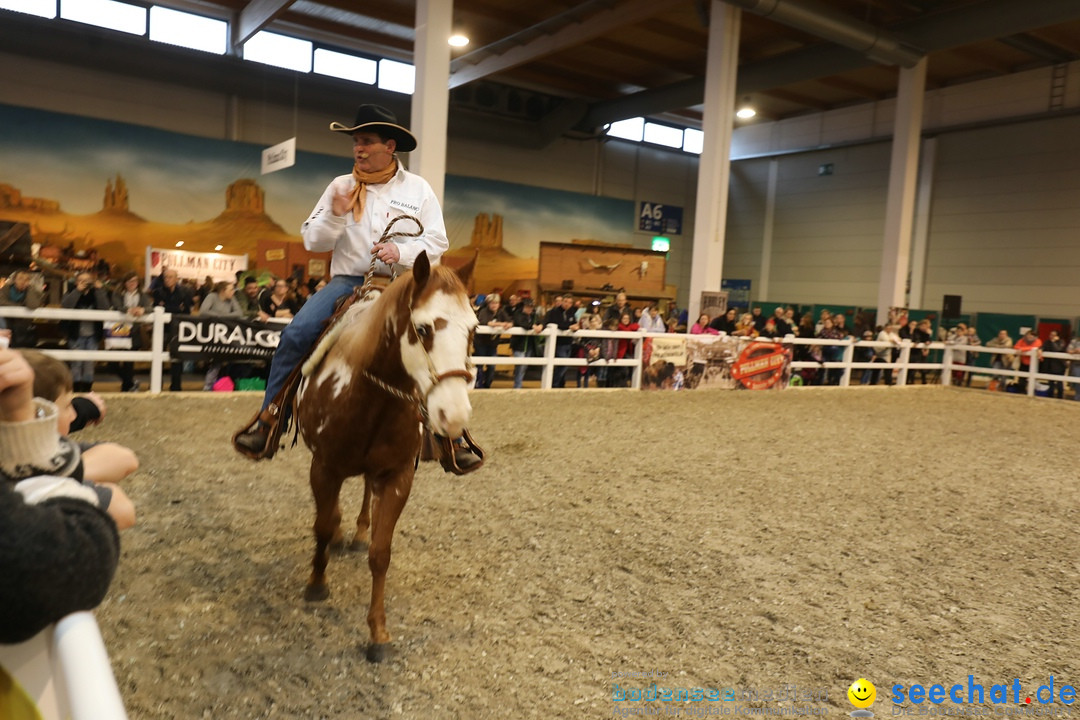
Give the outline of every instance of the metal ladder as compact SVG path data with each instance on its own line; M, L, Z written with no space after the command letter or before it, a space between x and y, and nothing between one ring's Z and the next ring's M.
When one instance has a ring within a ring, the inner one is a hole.
M1053 66L1051 80L1049 106L1049 111L1062 110L1065 106L1065 102L1068 68L1067 63L1060 63Z

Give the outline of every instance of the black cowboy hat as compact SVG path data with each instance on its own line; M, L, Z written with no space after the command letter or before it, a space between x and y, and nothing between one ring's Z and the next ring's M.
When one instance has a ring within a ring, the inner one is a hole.
M384 107L371 104L359 105L354 125L348 126L335 121L330 124L330 130L350 134L364 130L371 131L395 140L397 144L397 150L401 152L409 152L417 148L417 141L410 131L397 123L397 119L393 112Z

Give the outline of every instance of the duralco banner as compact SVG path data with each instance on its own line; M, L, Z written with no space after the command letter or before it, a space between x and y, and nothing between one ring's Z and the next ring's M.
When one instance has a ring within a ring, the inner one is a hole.
M263 361L271 359L279 343L282 324L255 322L239 318L174 315L170 327L169 350L172 357L184 360L199 360L212 359L239 361Z

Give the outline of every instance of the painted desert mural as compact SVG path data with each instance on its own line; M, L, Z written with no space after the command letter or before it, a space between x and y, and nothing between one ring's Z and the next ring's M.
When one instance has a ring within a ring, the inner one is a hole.
M181 242L185 251L248 255L251 268L264 267L258 248L301 243L299 228L324 188L334 177L350 172L349 145L343 141L341 157L297 151L295 166L260 176L261 146L192 136L144 127L0 104L0 202L0 222L27 224L43 258L62 268L76 269L106 263L114 274L127 270L143 271L147 248L174 248ZM592 242L626 246L633 242L633 202L448 174L443 208L451 246L445 261L458 264L477 258L474 286L477 292L512 288L536 290L540 242Z

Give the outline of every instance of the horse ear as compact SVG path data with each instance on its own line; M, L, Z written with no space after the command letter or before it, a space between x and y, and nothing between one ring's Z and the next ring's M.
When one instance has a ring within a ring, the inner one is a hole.
M414 262L412 270L414 283L414 298L419 295L428 282L431 272L431 267L429 259L425 251L421 251Z
M464 286L471 291L471 284L474 271L479 255L477 250L472 259L463 265L454 269Z

